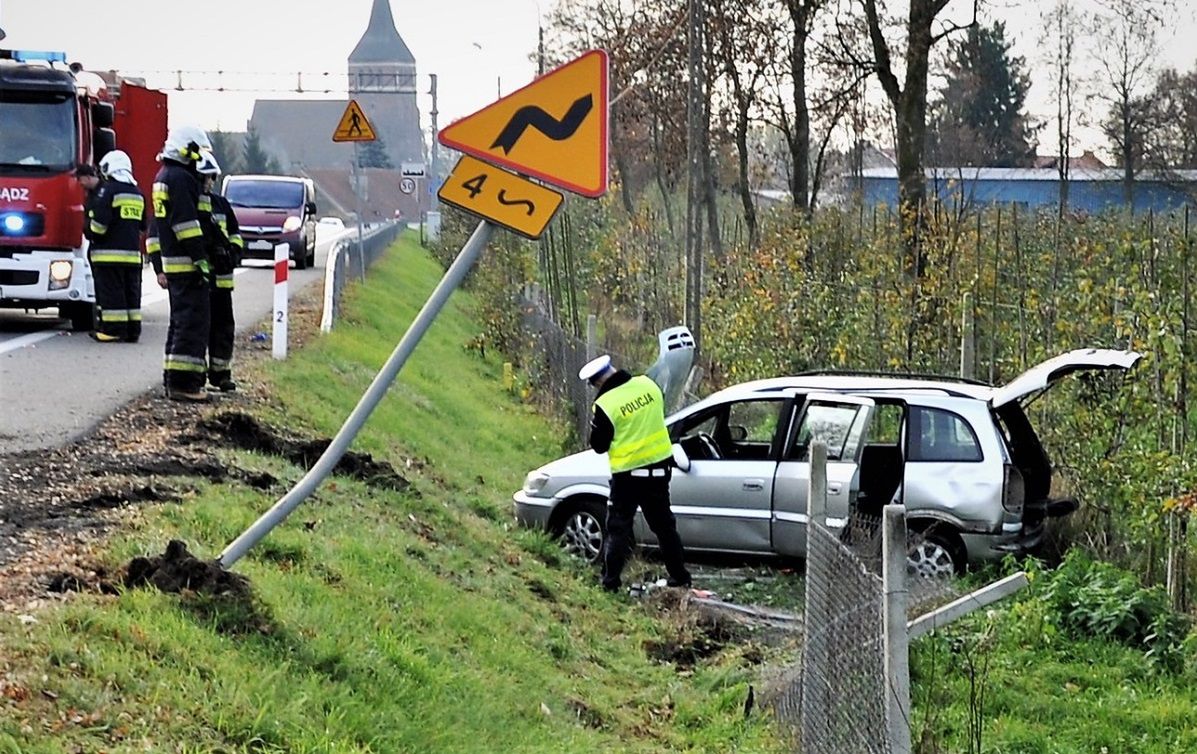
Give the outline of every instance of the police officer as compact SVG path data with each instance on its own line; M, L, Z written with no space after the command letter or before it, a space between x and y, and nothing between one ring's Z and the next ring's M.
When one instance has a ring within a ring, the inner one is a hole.
M582 367L578 377L598 389L590 429L590 445L598 453L608 453L611 474L610 493L603 558L602 587L610 592L621 588L621 574L633 542L633 522L638 507L657 538L669 575L667 586L689 586L691 577L684 564L684 551L670 507L669 488L673 461L671 440L664 419L664 398L658 385L646 375L635 376L612 367L610 356L600 356Z
M235 269L240 263L243 244L235 214L226 199L217 192L215 185L221 170L214 156L206 153L196 167L202 182L200 201L200 218L212 265L213 276L210 289L211 320L208 347L208 383L224 392L236 391L236 383L232 380L231 371L235 329L232 296Z
M90 242L89 251L96 296L97 324L91 336L99 342L123 341L136 343L141 334L141 235L146 229L144 197L136 185L129 156L121 150L113 150L100 159L100 172L104 180L90 201L84 231Z
M195 166L211 145L206 132L195 126L182 126L170 130L159 158L162 164L153 184L153 220L147 248L160 285L168 290L170 305L170 322L166 339L163 377L167 395L170 399L186 401L207 401L207 394L204 390L207 367L206 355L210 324L209 282L212 274L199 217L200 186Z

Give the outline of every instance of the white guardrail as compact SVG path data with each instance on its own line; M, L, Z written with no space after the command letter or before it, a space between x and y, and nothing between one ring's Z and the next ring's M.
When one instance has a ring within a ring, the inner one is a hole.
M393 241L404 227L401 223L387 222L367 228L362 237L362 247L359 254L357 232L352 231L333 243L329 251L325 266L324 293L320 330L324 333L330 332L337 317L341 294L354 268L369 267ZM364 278L364 272L357 268L356 273Z

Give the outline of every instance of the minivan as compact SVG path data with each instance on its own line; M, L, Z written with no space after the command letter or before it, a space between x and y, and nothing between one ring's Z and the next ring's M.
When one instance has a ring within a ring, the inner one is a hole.
M843 532L853 515L879 516L885 503L904 502L909 527L921 537L909 557L910 569L924 576L959 574L966 565L1029 551L1042 539L1046 519L1070 515L1079 505L1072 498L1052 496L1052 465L1023 405L1068 375L1088 370L1129 370L1140 358L1138 352L1081 348L1044 361L1004 386L991 386L971 381L896 374L812 373L754 381L726 388L666 418L679 466L671 481L672 510L687 550L805 557L810 444L818 439L827 445L827 525ZM570 551L592 562L600 557L605 532L609 474L607 457L589 449L533 469L513 498L516 519L523 525L547 529ZM654 546L655 538L638 513L634 531L638 542Z
M253 175L232 175L226 177L223 184L223 194L233 208L245 246L242 258L273 259L275 245L282 243L289 245L289 258L294 260L297 269L304 269L315 264L316 226L315 186L311 179L293 176Z

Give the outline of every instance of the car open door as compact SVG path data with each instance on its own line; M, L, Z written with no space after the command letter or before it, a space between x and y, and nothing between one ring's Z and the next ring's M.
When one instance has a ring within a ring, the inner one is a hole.
M816 393L809 394L785 443L774 481L773 508L771 523L773 550L782 555L805 556L808 490L810 475L810 444L817 439L823 441L828 447L827 472L827 524L836 529L846 525L853 499L859 487L858 472L860 455L874 406L873 399L860 396Z
M1142 357L1138 352L1107 349L1077 349L1049 359L1029 369L1008 384L994 388L991 398L991 404L995 409L1043 391L1050 387L1066 375L1079 371L1110 369L1129 369Z

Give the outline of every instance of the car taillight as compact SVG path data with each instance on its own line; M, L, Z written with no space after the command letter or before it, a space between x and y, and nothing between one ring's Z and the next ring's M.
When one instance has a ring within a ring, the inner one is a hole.
M1025 484L1021 473L1016 466L1008 463L1004 465L1003 494L1002 503L1005 510L1017 514L1022 515L1025 499Z

